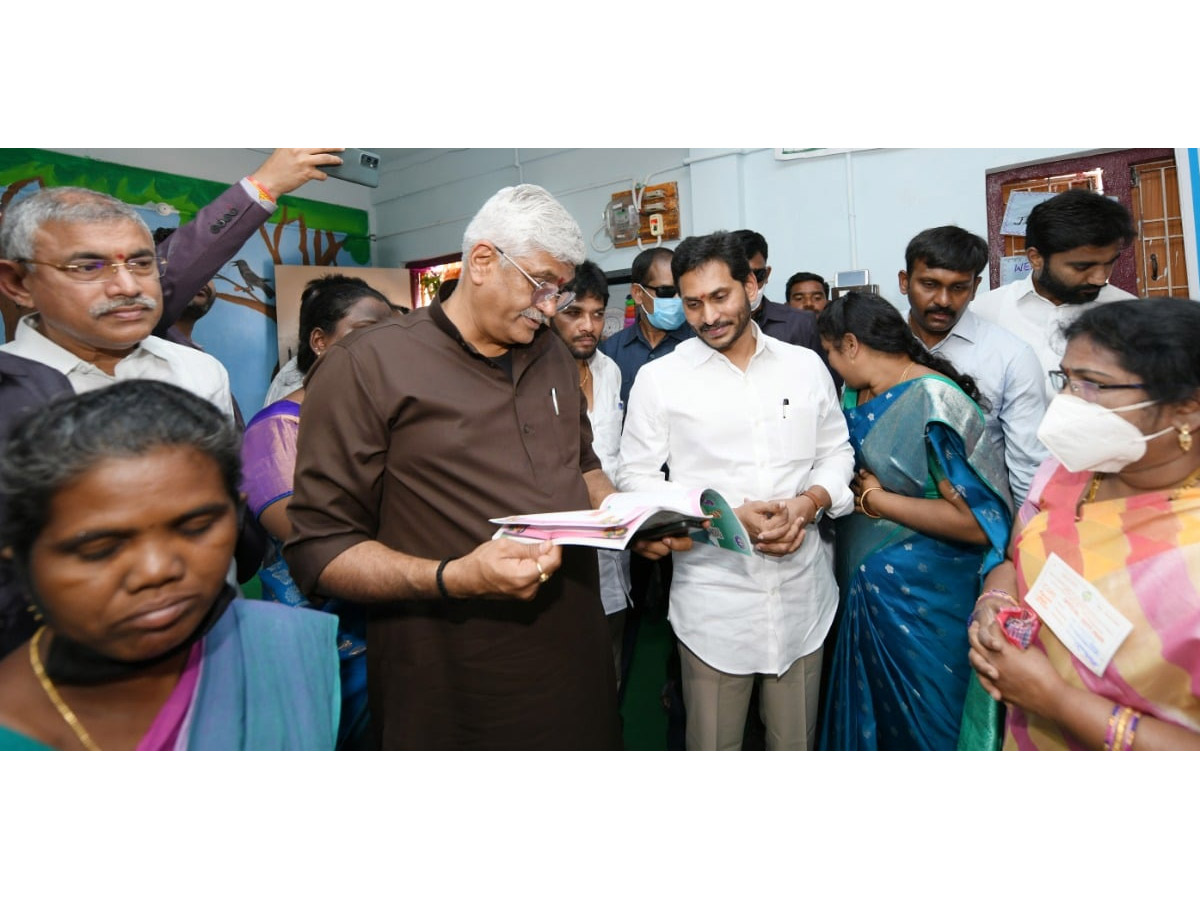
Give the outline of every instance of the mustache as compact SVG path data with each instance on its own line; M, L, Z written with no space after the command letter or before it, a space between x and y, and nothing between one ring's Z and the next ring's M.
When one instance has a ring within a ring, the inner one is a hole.
M721 321L708 325L702 325L700 329L701 333L707 333L708 331L720 328L732 326L733 322L731 321Z
M156 310L159 305L157 300L143 295L139 295L135 297L123 297L102 301L89 309L90 315L94 318L98 318L119 309L134 306L141 307L150 311Z

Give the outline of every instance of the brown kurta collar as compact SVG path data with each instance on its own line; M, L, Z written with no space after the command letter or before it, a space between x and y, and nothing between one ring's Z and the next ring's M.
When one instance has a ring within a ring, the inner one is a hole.
M524 372L534 361L546 353L550 346L549 341L557 339L546 325L542 325L535 333L531 343L511 345L512 373L513 384L517 383ZM493 368L503 368L495 359L483 355L467 341L445 312L439 299L434 299L428 307L430 319L441 330L455 341L471 356L481 360Z

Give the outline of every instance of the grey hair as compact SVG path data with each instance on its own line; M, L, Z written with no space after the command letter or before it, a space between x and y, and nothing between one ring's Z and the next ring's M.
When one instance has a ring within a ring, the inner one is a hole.
M39 230L48 222L102 222L127 220L135 223L150 236L149 227L132 206L112 196L81 187L65 186L40 190L11 206L0 221L0 258L13 260L33 258L34 242Z
M585 260L586 249L579 225L560 203L545 189L537 185L520 184L504 188L487 200L468 225L463 238L463 258L466 265L472 247L482 241L496 244L510 257L521 257L537 251L545 252L558 261L578 265Z
M240 436L235 426L213 404L181 388L164 382L130 379L95 391L59 397L14 426L0 459L0 502L7 508L0 529L0 547L11 547L19 569L26 570L32 545L46 526L52 500L68 483L107 459L137 457L163 447L191 447L212 458L218 467L232 502L238 503L241 477Z

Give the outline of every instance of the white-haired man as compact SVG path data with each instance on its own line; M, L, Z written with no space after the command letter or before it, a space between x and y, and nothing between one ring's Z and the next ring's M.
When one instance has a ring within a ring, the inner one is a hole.
M587 507L613 490L590 446L592 437L574 358L544 323L573 298L561 289L585 257L581 230L568 213L542 187L520 185L503 189L486 202L464 232L462 275L451 297L399 319L360 331L334 345L311 371L299 435L295 490L288 512L295 530L284 552L299 589L373 605L367 636L371 717L384 749L618 748L621 744L614 674L598 587L595 552L491 539L490 516Z

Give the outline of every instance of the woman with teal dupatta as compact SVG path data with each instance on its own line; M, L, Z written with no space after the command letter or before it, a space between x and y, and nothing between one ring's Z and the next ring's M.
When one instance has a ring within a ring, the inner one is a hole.
M967 622L985 572L1003 559L1012 520L1003 460L984 437L984 419L974 381L923 348L894 306L873 293L851 292L831 303L819 318L819 332L831 364L846 379L843 406L856 455L855 512L837 521L836 568L842 602L827 682L820 741L821 749L956 749L965 698L972 672L968 662Z
M59 398L14 429L0 459L0 483L9 505L0 540L29 592L35 617L44 622L32 639L0 661L0 749L177 750L218 749L333 749L340 709L335 617L322 613L236 599L226 581L237 533L240 437L235 427L210 403L168 383L130 380L96 391Z

